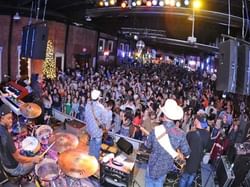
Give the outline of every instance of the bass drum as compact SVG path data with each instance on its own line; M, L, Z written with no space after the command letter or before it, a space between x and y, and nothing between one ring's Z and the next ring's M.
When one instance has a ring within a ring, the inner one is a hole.
M92 181L90 180L92 179L76 179L71 177L67 177L67 180L66 178L68 186L73 187L96 187Z

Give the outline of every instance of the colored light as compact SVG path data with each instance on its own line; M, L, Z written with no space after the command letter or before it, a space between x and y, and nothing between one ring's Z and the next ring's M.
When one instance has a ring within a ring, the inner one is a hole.
M153 0L152 3L153 6L156 6L157 4L157 0Z
M104 6L104 2L102 1L100 1L99 4L99 6Z
M184 3L184 5L188 6L189 4L189 0L185 0Z
M181 7L181 2L179 1L176 2L176 7Z
M110 5L115 5L115 0L110 0Z
M165 0L165 5L170 5L170 0Z
M151 7L152 6L152 2L149 0L146 2L146 6Z
M163 7L164 6L164 2L162 1L160 1L159 4L159 6Z
M142 2L141 0L137 0L136 3L137 6L141 6Z
M127 6L125 2L122 2L121 6L122 8L126 8L126 6Z
M195 0L193 3L193 8L195 9L199 9L201 6L201 1L199 0Z
M176 4L175 0L170 0L170 6L175 6L175 2Z
M134 7L136 6L136 2L134 0L132 3L133 8Z
M109 6L109 2L107 1L105 1L104 4L105 6Z

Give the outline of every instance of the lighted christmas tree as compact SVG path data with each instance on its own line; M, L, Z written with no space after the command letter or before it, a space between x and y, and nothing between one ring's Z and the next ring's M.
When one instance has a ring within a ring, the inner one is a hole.
M47 44L46 55L45 62L44 60L43 67L43 72L44 76L50 79L55 79L56 77L56 62L54 56L54 48L53 44L51 40L48 40Z

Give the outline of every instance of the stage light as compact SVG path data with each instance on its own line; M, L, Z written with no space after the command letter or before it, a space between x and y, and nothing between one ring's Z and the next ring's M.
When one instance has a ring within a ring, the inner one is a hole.
M170 6L175 6L175 2L176 4L175 0L170 0Z
M181 7L181 2L179 1L176 2L176 7Z
M189 0L184 0L184 5L188 6L189 4Z
M159 6L163 7L164 5L164 1L162 0L159 2Z
M137 6L141 6L142 5L142 1L141 0L137 0L136 3Z
M136 6L136 2L134 0L132 3L133 8L134 7Z
M126 8L127 4L126 2L122 2L121 5L122 8Z
M113 5L111 6L115 5L115 0L110 0L110 5Z
M152 5L155 6L157 5L157 0L152 0Z
M193 8L196 9L200 9L201 5L201 1L199 0L195 0L193 3Z
M106 7L109 6L109 2L107 1L105 1L104 4Z
M165 0L165 5L170 5L170 0Z
M152 5L152 4L151 0L147 0L146 5L146 6L151 7Z
M100 1L99 4L99 6L104 6L104 2L102 1Z

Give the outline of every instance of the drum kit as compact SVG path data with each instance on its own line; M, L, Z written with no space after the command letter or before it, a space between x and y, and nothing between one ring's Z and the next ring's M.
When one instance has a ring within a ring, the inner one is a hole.
M35 166L35 173L39 180L43 186L68 187L66 186L78 187L76 186L85 187L95 187L88 178L97 172L99 168L99 164L96 158L85 153L87 152L79 149L79 142L78 137L72 134L64 132L58 132L54 133L52 128L47 125L33 125L32 132L27 134L27 135L20 143L21 154L31 157L37 155L44 155L48 152L47 156L40 163ZM32 120L40 116L42 111L38 104L30 103L25 103L19 107L22 115L29 120ZM56 157L52 155L49 155L50 151L56 153Z

